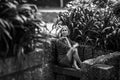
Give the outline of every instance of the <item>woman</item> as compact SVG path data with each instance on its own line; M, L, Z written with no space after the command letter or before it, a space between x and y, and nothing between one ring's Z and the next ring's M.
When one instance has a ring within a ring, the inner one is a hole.
M58 40L56 42L56 48L58 59L57 57L58 63L60 66L69 67L73 67L77 69L80 69L82 63L79 57L77 48L78 44L75 42L69 39L70 32L67 26L62 26L62 28L59 35L60 36Z

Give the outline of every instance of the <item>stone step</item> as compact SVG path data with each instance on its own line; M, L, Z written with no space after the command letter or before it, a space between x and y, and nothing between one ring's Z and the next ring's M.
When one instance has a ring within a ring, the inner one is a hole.
M71 68L65 68L55 65L53 67L53 72L54 72L56 76L56 80L68 80L67 76L70 76L75 78L79 78L81 80L111 80L109 79L113 80L112 79L114 80L114 76L115 78L114 74L115 70L114 72L114 67L109 65L101 64L97 64L95 65L90 67L89 65L89 70L87 72L83 70L81 71L82 70L78 70ZM58 77L61 76L63 77Z

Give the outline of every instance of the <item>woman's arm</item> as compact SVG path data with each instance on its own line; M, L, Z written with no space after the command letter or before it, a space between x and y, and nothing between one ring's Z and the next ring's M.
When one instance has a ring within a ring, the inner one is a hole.
M73 41L72 40L73 44L74 42L73 47L70 41L67 37L63 37L65 38L67 42L69 47L71 48L75 48L79 46L79 44Z

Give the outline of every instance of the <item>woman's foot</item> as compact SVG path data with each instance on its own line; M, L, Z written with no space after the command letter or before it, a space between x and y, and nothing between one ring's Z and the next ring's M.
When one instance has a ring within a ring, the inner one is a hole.
M72 65L72 69L73 68L77 70L81 70L81 68L76 65Z

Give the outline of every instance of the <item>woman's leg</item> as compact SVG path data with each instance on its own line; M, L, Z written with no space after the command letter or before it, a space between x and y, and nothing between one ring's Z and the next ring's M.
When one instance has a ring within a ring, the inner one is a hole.
M75 65L74 64L73 62L74 67L76 64L78 62L80 66L82 62L81 61L79 57L77 48L72 48L68 51L67 56L69 61L72 62L73 60L77 61L75 63Z
M74 59L72 67L80 70L80 67L78 65L76 60Z
M72 47L67 53L66 55L67 55L69 61L72 62L73 61L73 57L74 51Z
M76 49L75 47L73 56L75 60L79 63L80 66L82 62L80 59L80 56L79 58L77 47Z

